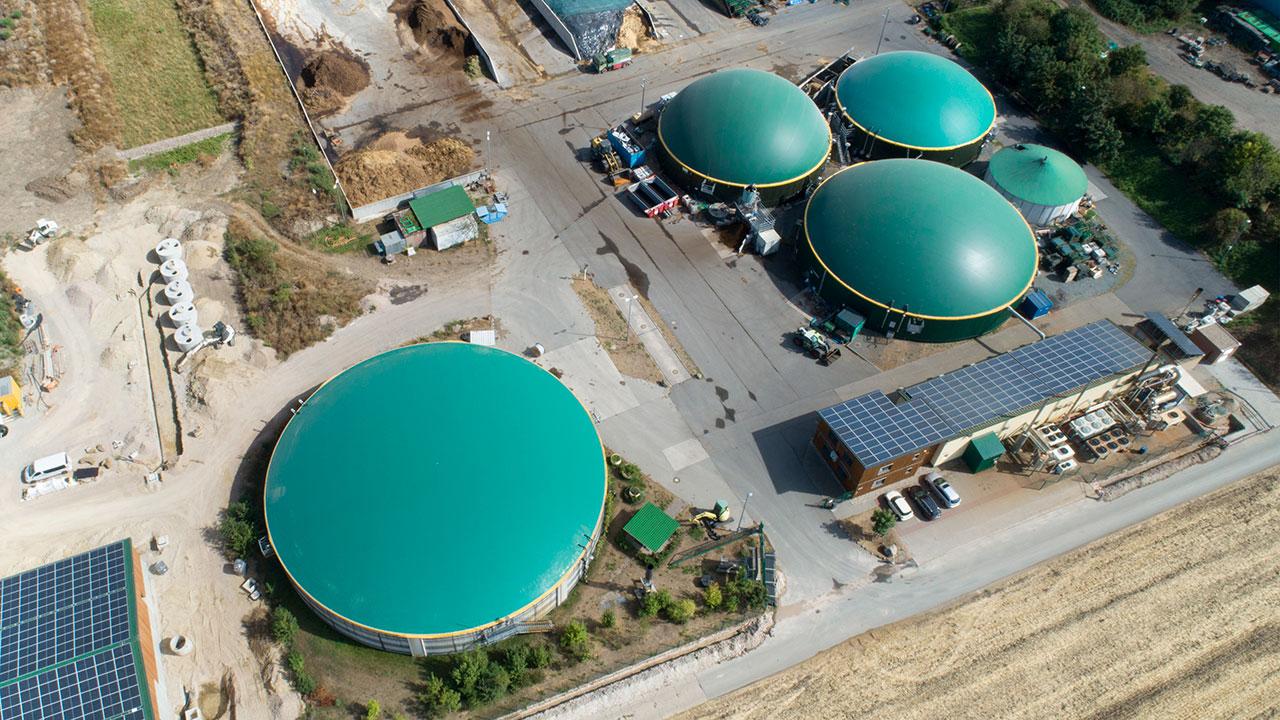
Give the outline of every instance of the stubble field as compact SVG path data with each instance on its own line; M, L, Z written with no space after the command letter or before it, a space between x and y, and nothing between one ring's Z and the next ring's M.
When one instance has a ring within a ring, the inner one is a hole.
M1045 564L942 610L860 635L793 668L686 714L684 718L765 718L866 717L889 718L1280 718L1280 468L1274 468Z

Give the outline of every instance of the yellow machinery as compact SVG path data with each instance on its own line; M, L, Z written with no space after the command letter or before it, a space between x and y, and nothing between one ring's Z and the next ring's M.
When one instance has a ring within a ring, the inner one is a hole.
M732 514L728 505L723 501L718 500L713 509L693 514L692 521L698 524L709 524L728 523L732 518Z

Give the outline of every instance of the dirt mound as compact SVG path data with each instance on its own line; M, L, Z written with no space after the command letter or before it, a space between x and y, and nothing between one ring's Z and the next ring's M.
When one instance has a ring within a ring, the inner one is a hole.
M622 48L629 48L639 52L644 52L660 46L659 42L653 38L653 32L645 16L637 6L631 4L624 13L617 38L616 46Z
M469 33L461 24L453 12L443 0L404 0L391 8L411 29L416 42L430 54L453 56L459 60L463 58Z
M67 178L56 176L48 176L29 181L24 188L39 198L52 202L63 202L75 196L75 192Z
M455 138L444 138L425 145L414 145L405 150L389 149L369 149L353 152L342 158L335 168L353 205L361 205L411 191L469 171L475 160L475 153L469 145Z
M319 115L332 113L342 108L348 99L369 85L371 77L367 63L343 50L329 49L314 53L306 60L300 75L301 95L309 111Z

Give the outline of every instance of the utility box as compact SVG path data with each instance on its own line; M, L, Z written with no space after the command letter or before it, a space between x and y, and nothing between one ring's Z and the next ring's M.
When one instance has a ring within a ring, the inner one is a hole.
M1024 298L1017 308L1017 312L1025 319L1032 320L1048 314L1053 307L1053 302L1044 291L1037 289L1032 289Z
M1191 341L1204 352L1203 363L1216 364L1229 359L1241 345L1240 341L1233 337L1228 331L1216 322L1196 328L1189 336Z
M963 454L963 460L973 473L981 472L994 466L998 458L1004 454L1004 446L994 433L986 433L972 439Z

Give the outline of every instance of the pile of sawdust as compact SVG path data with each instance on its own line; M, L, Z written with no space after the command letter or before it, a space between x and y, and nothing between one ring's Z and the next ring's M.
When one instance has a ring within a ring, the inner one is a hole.
M344 50L328 49L312 54L305 63L300 74L301 95L309 111L319 115L329 114L342 108L347 100L369 85L371 77L367 63Z
M661 45L655 38L646 17L634 3L625 10L617 38L616 47L629 48L637 52L644 52Z
M375 149L360 150L344 156L335 167L353 205L358 206L411 191L469 171L475 160L475 153L469 145L455 138L444 138L425 145L415 145L405 150Z
M452 56L460 62L463 58L469 34L443 0L409 0L392 8L410 28L417 43L430 55L443 56Z

